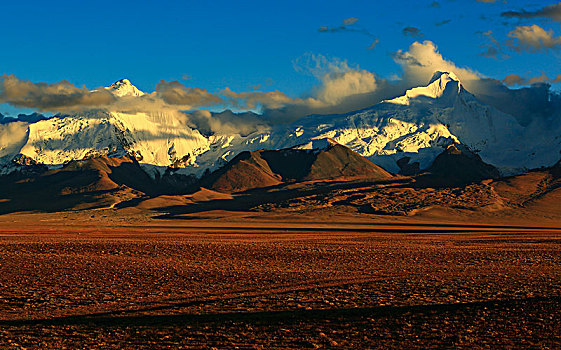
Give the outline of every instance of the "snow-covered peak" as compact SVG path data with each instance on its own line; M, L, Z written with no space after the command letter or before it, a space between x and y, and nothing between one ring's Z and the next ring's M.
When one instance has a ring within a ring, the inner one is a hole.
M436 71L433 75L429 82L429 86L430 85L437 81L445 81L447 82L452 80L455 81L460 82L459 78L453 72L441 71Z
M121 79L111 85L107 87L114 95L119 97L128 96L134 96L138 97L146 94L140 90L133 85L128 79Z
M411 100L424 97L435 99L440 99L444 97L456 97L462 90L462 86L460 81L456 75L452 72L436 71L433 75L427 86L416 87L406 91L405 95L384 102L396 104L407 105L411 104Z

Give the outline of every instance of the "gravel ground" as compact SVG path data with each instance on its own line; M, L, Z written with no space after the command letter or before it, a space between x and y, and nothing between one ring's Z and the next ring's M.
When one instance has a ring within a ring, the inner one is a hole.
M38 233L2 234L0 240L0 349L107 348L263 349L308 348L561 348L561 234L554 232L473 232L449 233L335 232L243 233L231 231L175 230L171 233L148 228L142 233L125 229L94 233L71 232L42 234Z

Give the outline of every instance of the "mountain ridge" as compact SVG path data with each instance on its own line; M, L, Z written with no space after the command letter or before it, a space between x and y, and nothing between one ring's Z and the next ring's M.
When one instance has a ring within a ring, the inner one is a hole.
M153 179L171 168L178 173L200 177L208 170L213 172L242 152L263 149L284 149L328 138L349 148L389 171L396 173L400 171L399 162L406 158L419 165L419 169L428 169L437 156L450 145L459 144L480 156L483 161L498 168L502 175L519 174L529 169L553 165L559 158L557 151L561 149L561 138L549 139L521 126L515 118L480 102L466 90L453 73L436 71L428 85L407 90L403 96L382 102L362 110L343 114L306 116L288 124L268 125L249 133L202 133L189 114L168 110L157 113L128 113L96 110L86 111L70 115L58 115L48 119L27 123L11 123L0 125L0 173L14 171L11 160L22 155L54 169L70 161L83 159L94 154L115 157L134 156ZM107 88L122 97L132 98L144 95L125 78Z

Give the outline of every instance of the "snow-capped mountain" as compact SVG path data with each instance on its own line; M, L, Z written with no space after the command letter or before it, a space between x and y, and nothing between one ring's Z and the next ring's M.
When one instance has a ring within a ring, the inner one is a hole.
M142 164L159 167L176 166L194 166L197 155L209 150L209 141L196 130L187 127L185 115L180 113L148 114L144 113L130 114L111 112L92 111L88 113L63 117L56 117L30 124L18 143L21 147L12 147L9 153L20 153L40 163L51 166L58 166L72 160L78 160L98 155L122 156L127 154L134 157Z
M128 96L137 96L135 97L143 96L145 93L141 91L137 88L127 79L122 79L105 88L112 92L115 96L119 97Z
M484 161L497 167L505 174L519 173L527 169L551 165L559 160L560 140L554 130L550 135L541 131L537 133L520 125L515 118L479 101L465 89L454 73L436 72L427 86L410 89L402 96L382 102L366 109L344 114L307 116L289 124L274 125L248 135L232 134L204 135L193 127L189 114L171 111L133 114L95 110L28 123L17 122L0 125L0 164L4 164L3 173L9 172L13 167L13 159L22 155L38 163L53 167L59 166L71 160L77 160L98 155L121 156L127 154L135 157L153 176L168 167L178 168L180 173L200 176L208 169L213 170L229 161L242 151L248 150L289 148L299 145L308 148L320 143L312 141L330 138L393 172L400 171L397 162L407 156L410 163L418 162L421 169L428 168L436 157L450 144L460 143L477 153ZM108 87L117 97L129 96L138 97L145 94L124 78Z
M555 139L556 131L547 136L542 132L538 134L521 126L514 117L482 103L466 90L453 73L436 72L427 86L410 89L402 96L382 102L364 110L335 115L313 115L302 118L292 124L275 126L268 131L251 135L244 139L229 137L222 152L213 158L229 158L244 149L254 150L262 148L286 148L301 144L305 144L314 139L330 138L348 147L390 171L399 172L397 161L405 157L410 158L410 162L419 162L421 169L428 168L436 157L450 144L461 143L480 155L485 162L495 165L505 174L519 173L528 169L552 165L559 159L560 139ZM211 154L203 154L202 159Z

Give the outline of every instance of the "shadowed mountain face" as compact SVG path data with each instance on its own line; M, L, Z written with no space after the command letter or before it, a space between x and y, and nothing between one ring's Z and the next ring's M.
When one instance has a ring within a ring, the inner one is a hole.
M137 162L128 158L111 158L103 156L82 161L74 161L69 163L59 171L55 173L62 178L64 173L68 174L70 183L68 187L73 186L76 191L80 192L92 190L97 190L101 191L114 189L123 186L138 190L149 194L154 184L152 179L142 170ZM73 183L73 181L84 181L83 185L79 183Z
M201 180L201 186L222 192L237 192L249 189L272 186L282 183L282 177L274 172L270 167L266 160L262 158L262 151L251 152L247 151L241 153L223 167Z
M239 192L252 189L272 186L287 182L292 182L348 178L366 178L374 180L386 180L392 178L391 174L345 146L334 143L329 145L325 149L315 150L297 149L297 148L278 150L263 150L252 152L243 152L236 157L222 168L214 172L202 181L202 186L223 192Z
M561 160L557 162L550 170L551 175L556 179L561 178Z
M444 152L437 156L433 163L426 171L430 174L419 175L419 182L434 186L456 186L481 181L487 179L496 179L500 177L499 171L493 166L484 162L478 155L464 149L458 145L450 145Z
M155 182L142 169L137 162L128 158L110 158L103 156L79 161L73 161L58 169L46 170L32 174L25 172L16 172L2 178L0 185L0 213L28 210L38 210L55 211L67 209L87 209L110 206L115 203L136 197L144 193L151 193Z

